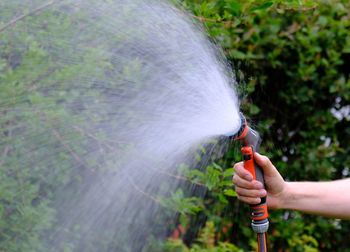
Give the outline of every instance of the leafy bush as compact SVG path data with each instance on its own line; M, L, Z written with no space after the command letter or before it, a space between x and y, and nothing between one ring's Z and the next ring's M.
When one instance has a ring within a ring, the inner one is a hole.
M185 0L183 4L204 26L211 38L223 47L224 52L234 67L242 100L241 108L264 138L261 152L269 156L285 178L291 181L310 180L314 181L340 179L349 176L350 155L349 140L350 61L350 5L348 1L306 1L300 6L297 1L240 1L236 0L214 1L195 1ZM187 215L188 231L181 237L188 245L195 244L196 236L199 232L195 224L214 223L214 242L219 249L221 242L229 242L246 251L256 248L255 236L249 226L248 207L238 202L229 186L229 179L225 190L218 182L213 187L207 174L211 168L207 167L207 171L191 171L186 175L195 182L202 178L208 190L203 202L204 209L198 215ZM347 235L350 231L350 226L348 222L288 211L271 211L271 225L268 238L271 251L347 251L350 246ZM218 163L225 174L230 173L231 163L240 160L236 145L232 147L226 156ZM195 249L199 244L191 246Z

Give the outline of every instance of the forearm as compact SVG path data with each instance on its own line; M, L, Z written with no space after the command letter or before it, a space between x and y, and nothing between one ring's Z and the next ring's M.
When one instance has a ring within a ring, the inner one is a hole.
M282 198L280 208L302 211L308 213L321 215L331 217L346 219L350 219L350 179L343 179L345 180L340 180L328 182L287 182L285 192Z

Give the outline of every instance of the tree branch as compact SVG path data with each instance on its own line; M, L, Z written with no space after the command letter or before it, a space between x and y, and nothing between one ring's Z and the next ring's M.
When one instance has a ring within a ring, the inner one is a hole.
M39 12L52 5L56 2L56 0L52 0L52 1L46 3L27 13L13 19L9 22L0 28L0 33L7 29L9 27L13 25L19 21L27 17L35 14Z
M188 14L193 18L199 20L201 22L205 22L218 23L226 25L230 25L234 23L234 21L233 20L229 20L225 21L209 18L203 17L204 16L199 16L192 14Z
M149 198L153 201L158 204L160 204L160 200L144 191L135 184L129 176L127 176L127 179L134 188L134 189L148 198Z
M55 138L59 140L59 141L63 146L63 147L67 149L68 151L77 162L82 165L82 166L87 167L84 161L69 147L64 141L62 137L59 133L59 132L53 129L52 131ZM94 170L90 169L89 169L90 171L95 172Z

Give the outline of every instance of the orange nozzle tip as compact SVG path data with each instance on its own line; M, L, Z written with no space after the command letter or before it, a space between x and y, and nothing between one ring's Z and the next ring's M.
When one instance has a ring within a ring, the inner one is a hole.
M237 133L234 137L234 140L240 140L244 138L247 134L249 130L249 129L246 119L242 113L240 113L241 125L241 127Z
M246 134L247 135L249 128L247 124L245 124L242 132L233 139L236 140L240 140L244 138L245 138Z

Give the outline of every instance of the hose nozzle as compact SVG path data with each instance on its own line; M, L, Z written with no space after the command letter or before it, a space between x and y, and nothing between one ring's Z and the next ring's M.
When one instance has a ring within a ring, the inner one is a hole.
M249 126L243 114L240 113L241 126L237 133L231 135L234 140L238 140L242 142L242 147L241 151L243 156L244 164L244 168L251 173L254 179L259 181L264 184L264 179L262 170L255 161L254 156L254 152L258 152L260 147L261 139L259 133L251 128ZM251 205L251 212L252 226L253 230L257 233L265 233L267 230L269 225L268 218L268 213L266 201L266 197L262 197L260 203L255 205Z
M243 146L252 146L254 151L259 151L261 140L259 133L251 128L249 126L246 119L243 114L244 113L240 113L240 125L241 125L237 133L227 135L233 138L234 140L238 140L241 141Z

